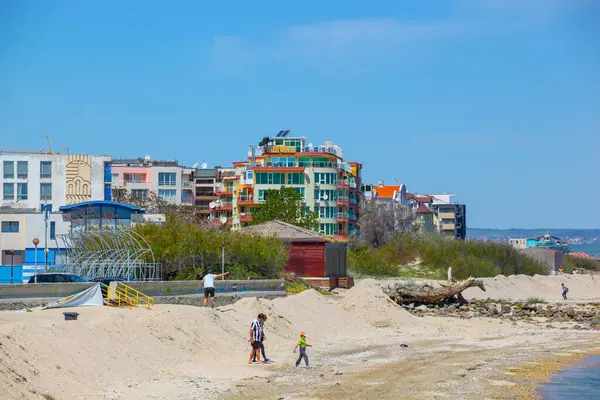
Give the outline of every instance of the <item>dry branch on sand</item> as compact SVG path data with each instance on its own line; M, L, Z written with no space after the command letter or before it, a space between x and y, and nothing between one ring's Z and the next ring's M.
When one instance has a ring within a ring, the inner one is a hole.
M446 284L439 287L434 287L428 284L419 285L409 284L406 282L398 282L383 288L384 292L397 303L409 302L422 303L437 303L443 300L449 299L456 296L461 302L465 302L461 292L471 287L478 287L484 291L486 290L481 280L472 278L463 281L451 284Z

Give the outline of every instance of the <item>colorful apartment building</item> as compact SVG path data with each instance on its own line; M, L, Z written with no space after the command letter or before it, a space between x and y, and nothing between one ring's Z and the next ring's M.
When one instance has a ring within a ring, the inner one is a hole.
M453 194L436 194L428 195L416 194L407 192L405 185L385 185L381 180L377 185L363 184L361 189L364 199L368 201L385 201L394 202L410 208L414 214L414 218L413 225L414 229L423 232L436 232L447 238L462 239L466 239L466 205L452 202Z
M319 232L326 235L348 236L354 233L358 228L360 189L362 164L344 161L341 148L329 142L316 146L306 143L306 138L291 136L289 129L280 132L274 137L265 137L257 147L251 146L247 160L234 163L235 173L231 176L223 177L223 183L218 191L219 199L215 207L215 216L229 224L236 230L248 225L252 220L252 214L264 201L265 193L269 190L278 190L283 186L295 188L302 196L307 209L316 211L319 215Z
M177 160L153 160L149 155L143 158L131 159L116 159L112 161L111 181L113 190L118 189L125 189L134 196L144 200L153 191L162 199L172 204L193 206L195 202L195 195L194 168L180 166Z

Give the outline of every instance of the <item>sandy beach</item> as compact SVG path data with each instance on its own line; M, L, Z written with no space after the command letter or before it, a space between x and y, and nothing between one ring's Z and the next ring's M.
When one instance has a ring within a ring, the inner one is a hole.
M171 305L157 305L151 310L102 307L80 307L78 321L64 321L62 310L0 313L0 399L197 399L201 398L334 399L342 398L467 399L535 398L535 384L576 357L600 351L599 331L572 330L574 323L553 323L551 327L491 318L463 319L412 315L388 299L381 291L381 281L361 280L354 288L331 295L322 295L312 290L272 301L250 298L216 309ZM250 348L247 340L249 324L260 311L267 314L265 347L274 364L246 365ZM312 368L295 368L292 350L302 329L314 346L308 350ZM520 280L508 277L515 292L528 291L527 297L550 297L545 286L525 279L523 289L518 287ZM593 291L598 296L600 286L593 277L579 277L569 283L574 299L578 290ZM481 298L494 297L481 291Z

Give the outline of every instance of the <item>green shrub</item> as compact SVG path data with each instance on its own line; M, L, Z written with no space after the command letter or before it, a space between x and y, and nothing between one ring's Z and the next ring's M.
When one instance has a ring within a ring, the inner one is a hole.
M565 255L563 259L563 267L565 272L572 273L573 269L585 270L592 271L600 271L600 262L595 260L578 257L567 255Z
M373 248L364 243L353 242L349 247L349 269L363 275L396 277L401 276L433 277L441 278L445 277L448 267L452 267L452 273L455 278L462 279L470 277L487 277L499 275L524 274L528 275L545 274L547 269L545 265L520 253L508 245L470 241L448 240L437 235L427 234L411 234L403 233L392 236L386 244L377 248ZM418 268L406 266L419 258L420 264Z
M277 278L283 271L287 258L287 245L282 241L273 237L265 237L226 230L202 227L198 225L185 223L175 215L167 215L167 221L161 226L146 224L138 225L135 229L149 244L153 251L157 262L162 263L163 279L172 279L185 280L198 279L205 274L208 268L212 268L218 274L221 270L222 261L221 256L223 242L225 250L225 269L230 272L230 278L237 279L264 279Z

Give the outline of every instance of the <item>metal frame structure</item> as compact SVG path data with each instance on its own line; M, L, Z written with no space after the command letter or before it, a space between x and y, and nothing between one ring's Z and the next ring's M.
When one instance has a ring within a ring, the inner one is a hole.
M161 274L160 264L156 263L152 249L146 240L140 235L127 226L115 228L87 228L87 230L74 230L68 234L56 235L56 240L63 248L67 249L67 254L64 272L70 272L88 279L107 277L121 277L130 280L160 280Z

